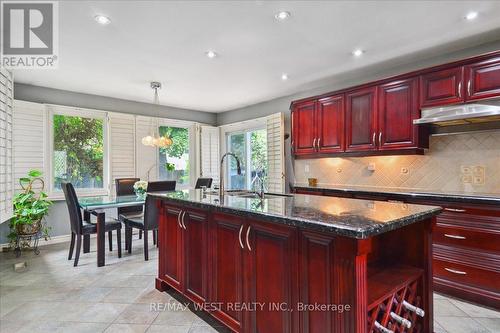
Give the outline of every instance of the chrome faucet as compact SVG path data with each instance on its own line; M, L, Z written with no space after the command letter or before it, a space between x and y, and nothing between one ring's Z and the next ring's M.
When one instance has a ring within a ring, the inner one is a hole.
M224 170L223 166L225 157L229 155L234 157L236 159L237 165L237 171L238 175L241 175L241 166L240 161L237 156L233 153L231 152L227 152L222 156L220 164L220 174L219 195L221 199L222 200L224 196L225 189L224 188Z

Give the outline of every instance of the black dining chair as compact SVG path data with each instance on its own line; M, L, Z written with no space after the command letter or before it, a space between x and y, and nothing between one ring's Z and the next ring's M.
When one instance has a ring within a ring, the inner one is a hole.
M153 244L157 245L158 214L158 209L155 201L152 197L147 196L145 201L144 214L134 216L126 214L120 216L120 220L125 224L125 231L126 243L129 245L127 249L129 254L131 253L132 247L132 227L143 231L144 253L144 257L146 261L149 259L148 242L148 231L152 231L153 237ZM156 182L149 182L148 185L147 192L162 192L175 190L176 181L158 181Z
M213 179L211 178L198 178L196 183L195 185L195 189L200 189L203 187L201 186L206 186L207 189L211 187Z
M115 178L116 195L117 197L121 196L132 195L136 195L133 187L136 182L141 180L139 178ZM143 205L135 205L137 206L119 207L117 209L117 216L120 217L120 215L130 215L134 216L142 213L143 209ZM128 240L125 236L125 249L128 250ZM139 239L143 238L142 237L142 230L139 230Z
M90 219L85 221L82 217L82 213L80 208L75 190L72 184L64 182L61 185L64 193L70 218L71 238L68 260L72 260L72 257L76 238L76 248L74 264L75 268L78 264L81 249L82 237L88 235L97 233L97 224L90 223ZM110 219L105 221L105 232L108 232L110 243L110 252L112 247L111 243L112 235L112 231L117 230L118 256L121 259L121 223L115 219Z

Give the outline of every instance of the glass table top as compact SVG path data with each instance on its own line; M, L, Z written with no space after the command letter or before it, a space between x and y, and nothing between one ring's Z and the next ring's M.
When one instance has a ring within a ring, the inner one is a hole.
M145 204L145 199L138 197L134 194L135 195L117 196L103 196L83 197L79 198L78 201L80 206L85 209L101 209L132 206L141 205Z

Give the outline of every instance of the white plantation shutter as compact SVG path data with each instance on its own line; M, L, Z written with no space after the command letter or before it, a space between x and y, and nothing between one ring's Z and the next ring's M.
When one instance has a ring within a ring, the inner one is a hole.
M203 177L208 177L213 178L213 184L219 184L219 128L210 126L201 126L200 145L200 165L201 163L200 176Z
M271 192L281 193L285 191L284 157L284 117L283 113L276 113L266 118L267 138L268 171L268 191Z
M44 172L43 177L46 182L50 179L48 173L47 166L45 162L46 140L48 126L46 112L46 107L42 104L20 101L14 101L13 122L13 141L14 171L15 191L22 190L17 180L22 177L25 177L30 170L34 169ZM48 190L49 184L45 183L45 190Z
M158 157L158 149L154 147L144 146L141 142L142 138L150 133L151 120L153 122L153 126L158 127L158 122L156 118L152 117L136 116L136 154L136 176L142 180L148 180L148 170L149 172L149 181L157 180L158 168L157 161Z
M135 152L136 148L135 135L135 116L126 114L116 113L108 113L109 125L109 136L110 176L110 193L115 194L115 178L126 178L135 177L136 173Z
M13 194L13 142L12 138L13 126L13 82L12 73L3 68L0 68L0 223L4 222L12 216L13 210L12 204Z

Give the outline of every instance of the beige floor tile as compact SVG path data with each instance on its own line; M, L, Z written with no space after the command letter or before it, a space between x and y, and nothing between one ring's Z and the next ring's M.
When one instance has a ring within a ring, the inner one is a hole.
M150 304L131 304L125 309L115 321L115 323L145 324L149 325L153 323L153 322L159 314L159 312L152 310Z
M454 305L450 300L446 299L438 299L434 301L434 314L436 318L443 316L468 317L467 316L467 314Z
M79 315L79 322L107 322L111 323L122 313L127 306L127 304L113 303L97 303L92 305Z
M144 333L148 329L149 325L131 324L112 324L103 332L108 333Z
M500 312L490 309L482 307L477 306L473 304L453 299L451 299L451 302L457 307L463 311L468 315L472 317L485 318L495 318L500 319Z
M141 295L145 288L111 288L111 292L108 293L102 300L102 302L123 303L134 303L137 298Z
M188 333L191 327L192 326L181 326L161 325L151 325L147 331L147 333Z
M475 320L481 324L483 326L489 330L493 333L500 333L500 319L496 318L474 318L474 320Z
M194 322L196 320L197 316L189 310L183 311L161 311L153 323L154 324L162 325L183 326L187 326L187 325L191 326Z
M437 317L436 321L450 333L491 333L491 332L472 318L464 317L459 317L443 316L441 317Z

